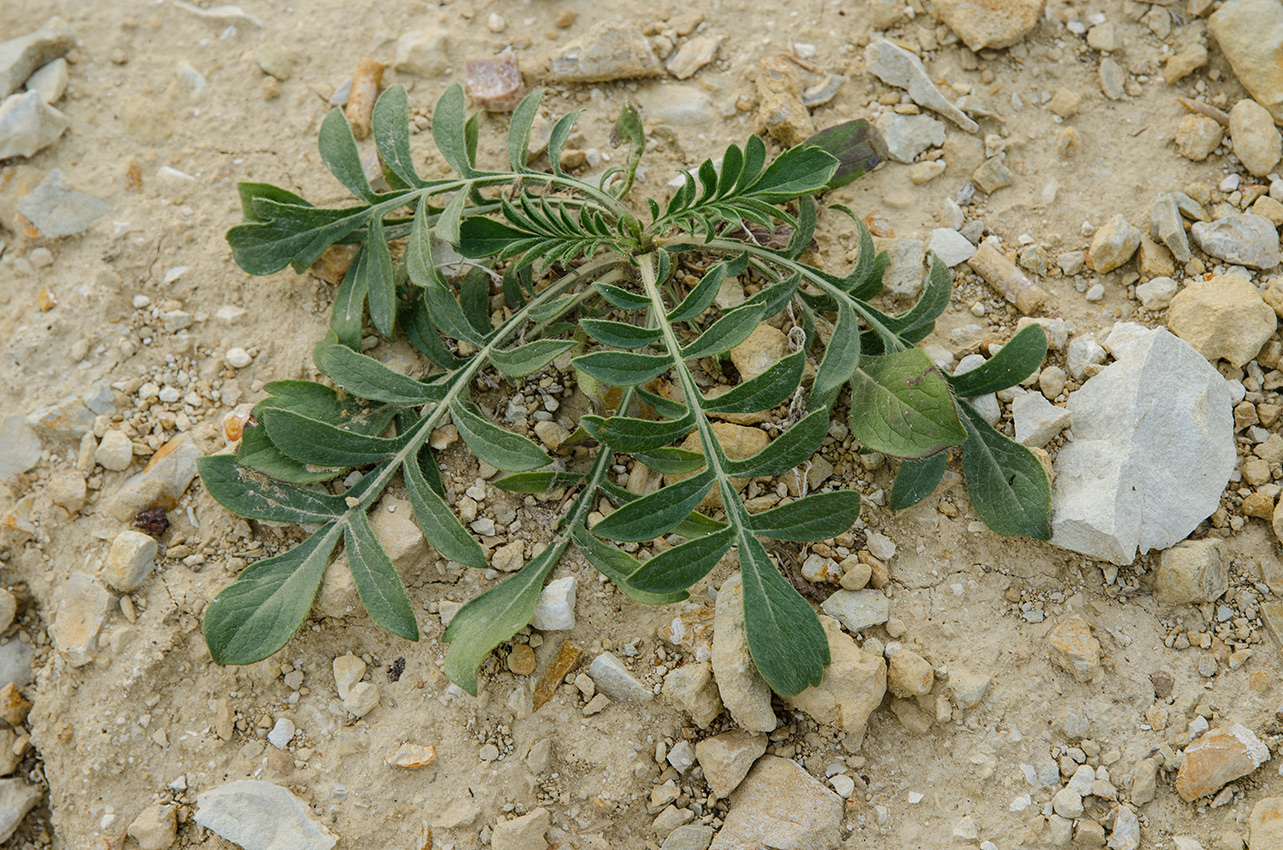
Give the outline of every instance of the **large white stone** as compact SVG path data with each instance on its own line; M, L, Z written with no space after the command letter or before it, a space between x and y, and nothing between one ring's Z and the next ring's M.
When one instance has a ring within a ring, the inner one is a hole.
M29 157L55 142L70 125L70 120L62 112L47 104L39 93L32 91L13 95L0 102L0 160L18 156Z
M1056 459L1052 509L1053 544L1120 565L1131 564L1137 553L1166 548L1183 539L1216 509L1235 462L1232 401L1227 382L1195 349L1162 328L1127 346L1123 357L1091 379L1070 397L1066 407L1072 416L1075 440L1063 448Z
M629 672L617 656L609 652L604 652L593 661L588 670L588 675L593 681L597 690L616 702L636 703L649 701L652 697L652 692Z
M541 592L537 602L531 624L534 628L543 631L570 630L575 628L575 609L577 580L573 575L551 581Z
M1044 447L1062 431L1070 422L1071 416L1068 410L1051 404L1040 392L1029 392L1015 399L1012 403L1012 413L1014 424L1014 436L1016 441L1028 446Z
M228 783L197 795L196 822L222 837L248 850L331 850L337 842L306 805L286 789L267 781L245 780Z

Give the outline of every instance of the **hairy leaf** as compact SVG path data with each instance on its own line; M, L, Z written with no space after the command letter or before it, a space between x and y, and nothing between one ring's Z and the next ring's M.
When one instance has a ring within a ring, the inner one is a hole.
M681 350L680 355L683 359L695 359L722 354L744 341L757 327L762 315L762 307L755 305L744 305L725 314L695 340Z
M456 83L448 87L437 102L433 115L432 132L437 147L446 161L460 176L469 177L474 174L466 132L466 97L462 86Z
M498 427L485 418L474 405L456 401L450 407L452 419L462 438L472 452L492 466L505 471L523 471L543 466L552 462L551 458L530 439Z
M626 352L606 351L599 351L577 357L572 361L575 367L601 382L615 386L633 386L649 381L671 368L673 362L667 355L649 355Z
M630 349L638 349L658 341L662 336L662 331L621 322L595 319L581 319L579 324L588 335L601 344L617 348Z
M724 554L730 549L735 537L735 528L728 527L723 530L702 536L665 550L640 565L636 571L629 576L629 582L640 590L658 594L670 594L682 591L700 580L713 569Z
M354 511L348 517L344 534L346 559L360 599L374 621L392 633L411 641L418 641L419 634L413 610L401 579L389 557L377 539L364 511Z
M818 147L835 157L839 165L825 188L834 189L849 184L887 159L889 154L885 143L874 126L864 119L857 119L832 126L818 132L803 142L802 146Z
M573 539L586 559L592 566L618 586L629 598L643 604L665 604L685 600L689 596L684 590L668 593L651 593L638 589L629 582L628 578L641 564L636 558L595 537L580 524L572 531Z
M689 412L677 420L649 420L626 417L611 417L604 419L594 416L582 416L580 424L589 435L619 452L637 452L658 449L686 435L694 426L694 416Z
M361 158L350 126L341 109L331 109L321 124L318 146L322 160L333 175L355 195L364 201L372 202L378 198L370 186L361 163Z
M860 508L859 494L852 489L812 494L766 511L751 515L751 527L755 533L778 539L803 542L819 542L846 533L857 520Z
M521 377L541 370L562 354L576 347L577 343L573 340L567 341L544 339L528 343L509 350L491 349L489 356L490 362L501 372L510 377Z
M699 505L716 479L711 469L663 488L655 493L638 498L620 507L591 529L595 535L623 542L641 542L669 532Z
M1019 383L1040 367L1046 355L1048 346L1045 331L1038 325L1029 325L1018 333L991 358L977 368L961 374L949 377L948 381L955 394L961 397L974 397L1006 389Z
M805 353L799 351L785 357L774 364L765 372L714 398L704 400L702 407L709 413L748 413L771 409L789 399L799 386L805 366Z
M722 464L729 474L742 477L774 476L785 472L810 458L819 447L827 433L830 415L828 409L822 407L810 413L797 423L774 439L758 453L744 460L729 460Z
M358 353L340 344L331 332L313 350L313 359L318 369L332 379L336 385L361 398L394 404L411 405L439 401L444 397L445 387L438 383L424 383L397 372L374 359Z
M894 354L865 358L851 381L852 392L850 423L853 434L868 448L896 457L925 457L962 442L966 437L944 378L925 353L918 349L911 349Z
M212 455L198 459L197 466L204 485L214 499L225 507L247 518L278 522L304 524L329 522L348 511L344 499L301 487L270 480L238 465L234 455Z
M426 185L415 169L410 149L408 94L404 86L395 85L383 92L376 102L372 116L372 133L385 174L390 173L405 186L418 188Z
M969 403L961 402L960 406L968 435L962 450L969 493L977 513L992 530L1001 535L1023 534L1041 540L1050 540L1050 483L1046 472L1038 458L1027 448L997 431Z
M403 465L402 470L410 502L419 526L428 542L441 554L447 558L468 566L483 568L487 565L484 553L480 545L464 527L435 488L431 487L420 463L408 459Z
M259 561L246 568L232 585L222 590L206 609L203 631L213 660L219 665L256 663L278 652L299 629L307 615L323 578L329 557L339 539L334 524L328 523L302 543L279 555Z
M692 320L700 316L711 307L727 275L727 263L718 263L710 268L676 308L669 312L667 318L670 323Z
M507 138L507 149L510 168L513 172L520 173L528 170L527 165L530 158L529 144L533 124L537 116L546 89L539 88L532 91L524 97L513 112Z
M262 411L261 420L271 439L286 455L304 463L317 466L361 466L379 463L399 451L405 445L405 437L389 438L376 437L345 430L287 409L269 408Z
M812 608L780 574L761 543L752 534L740 540L739 557L743 582L743 600L750 653L763 677L775 692L790 697L820 683L830 658L827 638Z
M827 345L812 387L813 396L822 398L835 391L852 378L860 364L861 347L859 326L854 311L847 301L843 300L838 303L838 316L831 339Z
M924 459L907 459L901 462L895 478L889 500L889 507L893 510L902 510L918 503L930 495L941 482L947 466L947 452L942 452Z
M246 425L242 433L241 442L235 457L240 466L256 471L279 481L295 484L308 484L331 480L342 473L342 468L313 468L287 457L272 443L261 425Z
M443 669L449 679L472 695L477 695L477 671L485 657L497 646L510 638L530 622L544 581L560 559L567 545L565 541L557 545L549 546L519 572L469 602L458 611L444 633L443 640L450 644Z

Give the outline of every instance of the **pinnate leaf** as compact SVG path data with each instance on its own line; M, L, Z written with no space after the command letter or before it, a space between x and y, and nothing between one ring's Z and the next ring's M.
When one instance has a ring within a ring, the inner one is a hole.
M507 471L524 471L550 464L553 460L529 438L511 432L489 422L473 404L456 401L449 408L455 425L468 448L478 457L495 468Z

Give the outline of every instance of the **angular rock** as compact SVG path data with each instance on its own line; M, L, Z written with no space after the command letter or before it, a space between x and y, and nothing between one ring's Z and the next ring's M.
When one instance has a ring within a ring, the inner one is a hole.
M996 49L1009 47L1018 43L1033 29L1042 13L1043 0L942 0L935 2L936 15L974 52L985 48Z
M27 423L24 416L16 413L0 419L0 481L4 481L15 475L28 471L38 463L41 457L41 443L35 432Z
M1100 644L1092 634L1090 627L1084 618L1075 614L1058 623L1047 636L1051 662L1068 672L1081 682L1092 682L1101 675Z
M80 667L92 661L97 650L97 636L105 620L108 606L111 600L110 595L100 583L83 572L73 571L59 593L60 603L56 617L49 630L58 649L66 655L71 666Z
M1226 382L1197 351L1165 330L1159 329L1130 346L1122 357L1070 396L1067 407L1073 417L1075 440L1064 447L1056 458L1052 511L1053 544L1122 566L1133 562L1138 546L1142 553L1170 546L1184 538L1219 506L1220 497L1236 461L1231 398Z
M742 577L738 573L725 580L719 590L716 605L712 657L712 669L722 701L732 717L740 727L751 732L769 732L775 729L778 722L771 705L771 690L755 666L749 651L743 608Z
M1234 275L1220 275L1205 281L1192 282L1174 296L1167 315L1168 328L1211 362L1223 358L1235 366L1241 366L1256 357L1264 344L1275 332L1278 320L1273 310L1250 282Z
M764 373L790 352L787 335L775 327L762 323L740 344L731 349L730 356L732 363L740 375L742 381L747 381Z
M661 846L661 850L707 850L714 834L712 827L692 824L680 827L670 833Z
M1208 158L1225 137L1225 130L1215 120L1204 115L1187 115L1176 124L1176 149L1183 157L1194 162L1201 162Z
M887 252L889 264L883 280L886 293L908 299L916 298L923 288L924 276L925 244L922 240L905 238L882 238L874 241L878 250Z
M1136 294L1144 309L1151 311L1158 311L1167 309L1178 290L1178 285L1174 279L1165 276L1154 278L1136 287Z
M310 808L286 789L270 782L259 780L243 780L226 784L198 794L195 821L225 839L250 850L331 850L338 841L321 823Z
M603 21L596 24L578 39L565 46L549 62L552 81L576 83L586 83L659 76L664 69L646 38L635 25Z
M14 594L5 589L0 588L0 633L7 632L16 617L17 609L17 600ZM6 682L0 680L0 687L5 686Z
M672 125L689 126L698 126L711 119L715 112L715 105L707 93L697 86L675 84L658 86L638 92L637 97L647 119Z
M953 268L971 258L976 252L976 247L959 232L952 228L937 228L932 230L926 242L926 250L933 252L946 267Z
M973 171L972 178L973 185L983 192L990 194L1012 185L1015 178L1009 168L998 157L993 157L986 160Z
M1215 792L1228 783L1252 773L1270 758L1270 751L1253 732L1240 724L1235 723L1225 728L1209 731L1185 748L1175 783L1176 790L1185 801L1192 801Z
M1208 222L1195 222L1191 230L1195 243L1205 252L1212 256L1230 263L1266 270L1276 267L1281 260L1279 235L1272 222L1261 216L1251 213L1236 213Z
M1232 0L1222 5L1208 20L1210 30L1239 81L1256 102L1268 110L1276 123L1283 123L1283 6L1273 0Z
M531 626L542 631L569 630L575 628L575 609L577 580L573 575L551 581L541 592L537 600Z
M33 91L12 95L0 102L0 161L17 156L28 158L54 143L70 125L70 120L60 111L49 105L39 93Z
M679 80L687 79L701 68L710 63L716 58L717 51L725 36L720 35L704 35L687 40L669 59L666 65L669 72Z
M605 652L596 657L586 672L595 684L597 691L618 702L639 703L649 701L653 695L650 689L633 676L616 656L609 652Z
M887 39L877 39L869 44L865 52L866 63L870 72L887 84L906 90L914 102L948 118L968 132L976 132L980 126L945 98L932 81L920 59L912 53Z
M396 71L425 77L434 77L444 73L451 67L450 48L451 41L449 32L446 28L438 26L429 26L402 35L397 42L393 67Z
M362 679L365 674L367 666L362 658L350 654L334 658L332 668L336 686L336 691L340 700L346 700L352 688Z
M150 459L146 467L123 484L105 508L107 513L119 521L128 523L139 511L156 508L168 511L176 508L181 497L197 474L196 462L203 454L190 436L183 435L170 440Z
M1274 796L1261 799L1254 806L1249 819L1250 837L1249 850L1272 850L1283 846L1283 797Z
M1185 541L1162 552L1154 580L1156 598L1161 602L1177 604L1212 602L1221 597L1228 590L1229 560L1222 541L1215 537L1196 541Z
M28 34L0 42L0 101L18 91L36 70L58 58L66 55L76 44L76 40L66 21L57 17L48 20L38 29Z
M1011 406L1014 423L1014 440L1027 446L1043 448L1063 430L1070 422L1072 417L1067 409L1053 405L1040 393L1031 392L1017 398L1013 401Z
M762 61L755 82L758 99L758 110L754 131L771 136L787 147L796 145L816 132L809 111L801 97L802 91L801 79L795 67L787 59L773 55Z
M31 682L32 672L31 668L34 655L34 651L30 644L17 640L12 640L0 646L0 688L7 687L10 683L20 687L25 686Z
M358 718L363 717L380 704L380 694L376 685L369 682L359 682L350 689L347 696L342 701L344 710Z
M1188 237L1184 229L1180 212L1174 197L1169 193L1159 193L1156 197L1151 213L1150 225L1153 237L1165 245L1178 262L1188 262L1192 257L1189 246Z
M95 452L95 460L97 464L110 471L122 471L127 468L132 461L133 447L128 437L120 431L113 429L105 433Z
M1140 827L1137 815L1130 807L1124 805L1119 807L1107 844L1108 850L1138 850L1141 842Z
M153 805L143 810L127 828L127 835L134 838L141 850L167 850L176 840L176 808L171 805Z
M890 158L900 163L912 163L922 153L931 147L943 145L946 137L945 126L942 122L928 115L903 115L892 112L887 112L878 117L876 124L887 146Z
M41 800L42 792L38 787L30 785L23 779L0 779L0 843L7 842L30 811Z
M846 733L858 737L863 735L869 716L881 703L886 690L887 676L886 662L879 656L864 652L849 635L842 632L835 620L821 615L820 620L828 638L831 660L822 682L786 699L789 705L805 712L820 724L841 727Z
M50 105L56 104L64 94L69 81L68 62L63 58L58 58L44 65L31 75L26 82L27 90L37 92Z
M949 689L955 704L961 709L971 709L978 705L984 697L991 681L991 676L960 668L950 669L949 682Z
M890 600L879 590L840 590L829 596L821 606L822 611L841 622L850 632L855 633L888 621L890 613Z
M1103 273L1112 271L1127 262L1134 254L1140 243L1140 231L1128 223L1122 215L1116 215L1107 221L1096 231L1088 251L1088 260L1094 270Z
M665 678L663 693L670 702L680 709L688 713L700 728L707 729L724 708L719 691L713 677L712 666L709 661L684 665L670 672Z
M158 550L156 541L148 535L134 530L126 530L118 535L113 541L101 575L104 581L115 590L128 593L138 587L150 574L154 566Z
M509 112L515 108L525 93L525 86L515 53L506 50L496 56L467 60L465 64L465 86L472 101L485 110L491 112Z
M891 655L887 676L887 687L895 695L902 698L922 696L929 693L934 683L934 671L931 665L919 654L911 650L903 648Z
M843 799L812 777L795 761L764 755L732 795L730 811L710 850L745 850L752 847L774 847L818 850L836 847L839 841L839 831L843 810Z
M548 845L545 835L551 825L551 816L548 810L542 807L538 807L525 815L505 821L496 822L492 832L491 843L492 850L545 850Z
M758 758L764 755L768 741L767 736L737 730L723 733L700 741L695 747L696 758L715 797L726 798L737 788Z
M1234 154L1248 171L1255 176L1265 176L1272 172L1283 154L1283 139L1268 110L1251 99L1242 99L1230 111L1230 133L1233 144Z

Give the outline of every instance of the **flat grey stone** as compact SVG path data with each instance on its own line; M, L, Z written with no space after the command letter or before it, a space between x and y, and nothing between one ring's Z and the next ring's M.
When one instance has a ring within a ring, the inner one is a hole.
M5 842L11 837L27 814L40 800L42 793L39 788L28 784L24 779L0 779L0 843Z
M587 672L599 691L614 701L635 703L649 701L654 694L628 671L617 657L609 652L604 652L593 661Z
M39 185L18 202L18 211L32 222L47 239L83 233L94 221L110 212L112 208L110 204L93 196L73 190L66 186L60 169L54 168Z
M969 132L976 132L979 128L978 124L947 100L931 80L921 60L911 52L882 37L874 41L866 47L865 56L869 71L887 84L906 90L914 102L946 117Z
M1120 565L1131 564L1137 553L1166 548L1184 539L1217 508L1236 461L1232 400L1227 382L1195 349L1166 330L1158 329L1124 347L1121 358L1072 393L1066 406L1072 416L1075 439L1062 448L1056 460L1052 507L1053 544Z
M41 456L41 443L35 432L22 415L13 414L0 419L0 482L32 469L39 461Z
M0 161L17 156L28 158L55 142L70 125L70 120L61 112L48 104L38 92L31 91L12 95L0 102Z
M887 622L889 618L890 601L880 590L862 590L856 591L838 590L821 605L823 612L837 619L849 631L853 633Z
M331 850L338 841L321 824L309 808L285 788L266 781L245 780L228 783L198 795L195 819L197 823L248 850Z
M28 34L0 42L0 99L4 99L20 89L35 71L56 59L65 55L75 46L76 40L64 19L56 17L50 19L38 29Z

